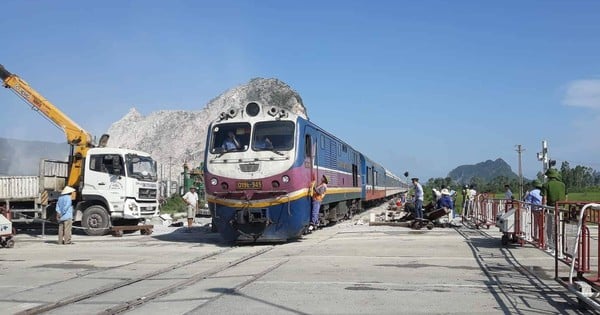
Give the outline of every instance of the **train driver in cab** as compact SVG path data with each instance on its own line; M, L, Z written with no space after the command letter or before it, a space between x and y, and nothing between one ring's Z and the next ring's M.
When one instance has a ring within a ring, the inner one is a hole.
M225 151L230 151L234 150L242 148L241 147L239 141L237 140L233 131L228 131L228 136L224 141L221 147Z
M273 145L270 139L266 136L256 140L255 147L257 149L265 149L270 150L268 149L273 149Z

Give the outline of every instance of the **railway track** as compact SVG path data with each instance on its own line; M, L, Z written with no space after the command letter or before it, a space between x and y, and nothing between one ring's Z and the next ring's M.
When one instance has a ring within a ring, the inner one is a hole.
M189 309L183 312L198 312L209 304L216 302L224 295L229 295L243 288L287 262L290 258L276 259L255 259L275 248L265 245L213 248L201 254L190 255L188 249L181 252L179 247L167 242L157 242L152 238L133 238L115 241L111 238L99 240L86 239L76 244L86 243L83 248L78 248L75 254L68 248L58 247L60 258L54 261L36 260L31 265L36 275L38 270L49 270L55 281L47 282L42 280L38 286L23 285L26 289L0 299L0 302L21 306L14 307L11 312L15 314L113 314L125 313L135 309L138 312L172 303L179 303L183 305L180 309ZM327 227L302 242L292 246L289 257L301 255L312 247L333 237L336 233ZM170 256L163 259L142 254L147 247L159 248L155 252L160 252L163 247L168 250ZM119 244L120 248L105 258L97 255L97 251L87 249L98 246L98 251L110 250L109 243ZM167 240L190 241L187 234L173 234L181 238L172 237ZM55 276L57 271L65 271L62 279ZM27 282L37 281L36 276L29 276ZM128 247L132 247L132 252L122 251ZM115 257L117 261L109 261L107 257ZM69 269L77 270L74 274Z
M178 263L147 273L143 275L101 287L79 294L62 298L57 302L43 304L17 313L19 315L28 315L48 313L80 313L82 308L88 309L84 313L109 314L119 314L135 308L161 297L168 295L210 278L210 277L239 265L268 252L274 248L272 245L268 247L254 248L247 253L249 247L238 247L217 251ZM244 281L234 288L242 287L286 262L281 261L266 269L260 271L249 280ZM120 292L130 292L122 296L130 296L132 291L136 294L131 298L121 299L112 306L106 307L106 300L110 301L111 296L121 296ZM234 259L221 259L224 261L208 268L202 268L210 264L210 260L233 253ZM161 281L166 282L157 289L156 283ZM236 252L242 252L240 257L235 257ZM187 272L190 270L201 270L194 272Z

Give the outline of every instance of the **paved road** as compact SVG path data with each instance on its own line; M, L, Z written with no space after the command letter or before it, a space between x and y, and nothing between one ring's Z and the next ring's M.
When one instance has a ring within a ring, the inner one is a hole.
M136 233L120 237L74 235L75 245L57 245L53 234L41 239L38 235L19 234L14 249L0 249L0 314L12 314L28 310L56 314L88 314L124 312L134 314L447 314L583 314L565 289L552 279L554 259L533 247L500 247L500 234L494 230L472 230L464 227L415 231L404 227L370 226L355 220L316 231L298 241L280 245L228 246L201 221L190 233L184 233L184 228L157 227L151 236L143 236Z

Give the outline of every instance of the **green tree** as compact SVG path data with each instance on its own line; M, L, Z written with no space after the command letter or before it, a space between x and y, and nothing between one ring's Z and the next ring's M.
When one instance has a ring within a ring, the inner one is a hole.
M471 178L469 185L475 187L475 190L479 192L483 192L486 187L486 183L485 182L482 178L475 176Z
M160 210L161 213L166 213L173 214L177 212L185 212L186 210L186 204L182 197L177 194L174 194L166 200L164 204L161 205Z

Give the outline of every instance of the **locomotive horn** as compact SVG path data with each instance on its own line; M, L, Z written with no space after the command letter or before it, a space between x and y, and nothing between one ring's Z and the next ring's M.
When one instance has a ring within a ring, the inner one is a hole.
M274 116L278 113L276 112L278 112L276 107L271 107L268 112L269 115Z
M237 111L236 110L232 108L232 109L229 110L228 115L231 118L235 117L237 113Z

